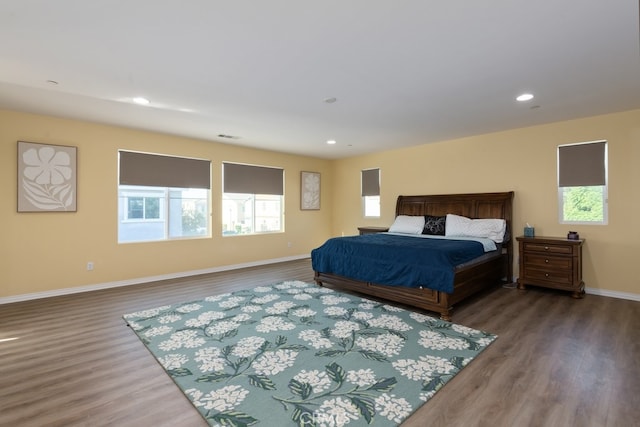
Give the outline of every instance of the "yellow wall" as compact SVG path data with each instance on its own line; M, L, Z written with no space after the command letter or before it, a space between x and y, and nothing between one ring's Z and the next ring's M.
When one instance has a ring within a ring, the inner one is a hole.
M0 298L82 286L86 286L242 264L307 255L311 249L321 244L330 233L329 189L331 185L331 161L285 154L83 122L0 110L0 201L0 222L3 226L0 254ZM126 244L117 244L117 149L133 150L207 159L212 160L212 237L205 239ZM285 171L285 232L268 235L221 237L221 161L228 161L282 167ZM78 164L77 213L17 213L16 203L17 195L17 144L18 140L78 147ZM321 172L322 209L318 211L300 211L300 174L302 170ZM88 261L94 262L94 271L86 271Z
M400 194L434 194L515 190L513 234L518 234L526 222L534 224L538 235L561 236L574 229L586 240L584 251L584 279L589 289L640 295L640 277L635 266L640 254L640 230L636 216L640 209L637 189L640 184L640 110L625 112L465 138L332 161L304 157L63 119L0 110L0 200L0 223L4 225L0 255L0 298L10 296L169 274L304 255L332 235L355 234L360 225L389 225L393 220L396 197ZM213 237L208 239L117 245L117 152L118 148L211 159L213 164ZM220 237L221 161L236 161L285 168L286 232L272 235ZM604 139L608 141L609 165L609 224L605 226L567 226L558 223L556 175L556 145ZM18 140L78 146L78 211L74 213L16 213L16 153ZM360 170L374 167L381 168L382 218L363 219L360 194ZM301 169L322 172L322 209L318 211L299 211L299 173ZM87 261L95 262L95 271L87 272Z
M515 191L513 231L515 235L521 234L526 221L535 225L536 235L565 236L569 230L575 230L585 239L583 275L587 288L640 295L640 278L637 265L640 255L640 229L638 225L640 174L640 110L625 112L477 136L383 152L335 161L334 182L343 183L334 187L333 201L334 217L332 224L333 234L355 234L359 225L390 225L394 219L395 201L398 195ZM558 220L556 165L557 145L607 139L609 160L609 225L561 225ZM376 167L381 169L381 219L363 219L359 190L361 170ZM517 271L517 258L514 263Z

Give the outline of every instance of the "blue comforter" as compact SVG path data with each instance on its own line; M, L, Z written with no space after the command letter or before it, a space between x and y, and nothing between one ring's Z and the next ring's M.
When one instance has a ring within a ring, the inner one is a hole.
M484 254L483 244L475 241L423 238L382 233L332 238L311 252L313 270L318 272L337 275L353 279L377 284L416 287L420 286L449 293L453 293L454 271L456 266L469 261Z

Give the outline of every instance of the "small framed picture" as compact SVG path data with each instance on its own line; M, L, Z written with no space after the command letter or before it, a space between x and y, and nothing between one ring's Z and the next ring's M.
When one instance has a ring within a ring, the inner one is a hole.
M320 183L321 185L320 173L316 172L301 171L301 210L320 210Z
M76 175L77 163L77 147L65 146L18 141L17 159L18 163L17 174L17 212L51 212L55 211L68 212L75 212L77 208L77 179Z

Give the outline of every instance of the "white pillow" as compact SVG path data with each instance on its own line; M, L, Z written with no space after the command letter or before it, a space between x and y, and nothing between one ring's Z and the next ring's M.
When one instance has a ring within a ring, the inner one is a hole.
M389 232L395 233L412 234L421 234L423 230L425 223L425 216L416 216L400 215L396 217L394 222L389 229Z
M445 232L445 236L481 237L490 239L498 243L502 243L506 229L506 221L503 219L472 219L465 217L451 214L447 214Z

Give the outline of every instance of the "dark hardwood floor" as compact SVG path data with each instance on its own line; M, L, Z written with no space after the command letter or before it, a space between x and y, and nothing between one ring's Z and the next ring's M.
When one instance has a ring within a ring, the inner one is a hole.
M219 293L291 279L313 281L309 259L266 266L10 304L0 305L0 426L206 426L205 422L121 318L123 314L158 306L196 299ZM574 300L565 293L532 288L525 291L497 288L455 307L453 322L498 334L499 338L404 423L405 427L442 426L637 426L640 419L640 302L588 295L583 300Z

